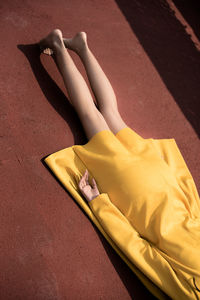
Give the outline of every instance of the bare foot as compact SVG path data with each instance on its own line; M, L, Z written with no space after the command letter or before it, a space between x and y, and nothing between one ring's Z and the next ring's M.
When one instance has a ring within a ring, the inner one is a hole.
M51 55L55 52L58 47L65 46L63 42L62 34L61 30L57 29L55 29L49 33L44 39L40 40L40 41L38 44L40 48L40 49L44 54Z
M78 32L74 37L69 39L65 38L63 38L63 40L65 47L76 52L78 54L83 50L87 48L87 36L85 32Z

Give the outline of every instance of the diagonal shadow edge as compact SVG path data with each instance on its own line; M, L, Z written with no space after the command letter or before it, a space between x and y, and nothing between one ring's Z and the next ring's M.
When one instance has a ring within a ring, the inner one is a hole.
M162 79L164 83L183 113L194 129L200 138L200 90L199 86L200 78L200 54L195 46L186 32L184 27L175 16L175 15L165 0L154 0L150 1L146 0L142 1L130 0L114 0L129 23L132 30L137 37L139 41L151 60Z

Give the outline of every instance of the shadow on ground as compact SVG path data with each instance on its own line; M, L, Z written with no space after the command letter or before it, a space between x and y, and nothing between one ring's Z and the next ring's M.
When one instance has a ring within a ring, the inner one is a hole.
M86 143L87 139L78 116L75 110L67 97L48 73L41 62L40 57L41 53L37 44L30 44L26 45L20 44L16 46L22 51L28 60L34 75L45 97L54 108L57 112L67 123L71 129L74 137L75 144L79 144ZM84 137L82 140L82 135Z
M174 3L183 16L184 18L187 22L192 28L196 36L199 40L200 42L200 1L198 0L182 1L184 0L173 0Z
M186 32L184 27L176 18L173 12L165 0L159 1L154 0L152 1L146 0L142 1L122 0L115 0L117 4L126 18L135 34L157 70L166 86L179 106L183 113L200 138L200 90L199 86L200 78L200 54L189 36ZM197 3L197 1L175 1L173 2L178 3L183 7L192 6L193 2ZM187 2L187 6L183 6L183 2ZM195 21L193 25L195 27L197 23ZM186 9L184 9L185 13L186 15ZM190 19L190 23L192 23L191 18Z

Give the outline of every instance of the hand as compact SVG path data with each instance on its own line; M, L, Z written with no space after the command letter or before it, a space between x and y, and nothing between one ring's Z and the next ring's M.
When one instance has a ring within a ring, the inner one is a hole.
M92 180L92 185L91 187L88 181L88 172L87 168L84 174L79 182L79 185L78 185L81 192L84 196L88 202L95 198L100 194L98 190L97 185L94 178Z

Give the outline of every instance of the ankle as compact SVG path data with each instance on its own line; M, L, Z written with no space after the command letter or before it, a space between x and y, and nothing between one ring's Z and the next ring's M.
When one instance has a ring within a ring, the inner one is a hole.
M88 47L87 43L83 45L82 48L77 51L77 54L81 57L87 55L90 51L89 47Z
M54 41L53 41L52 45L52 49L54 53L63 52L61 51L66 51L66 49L64 43L60 40L56 40Z

